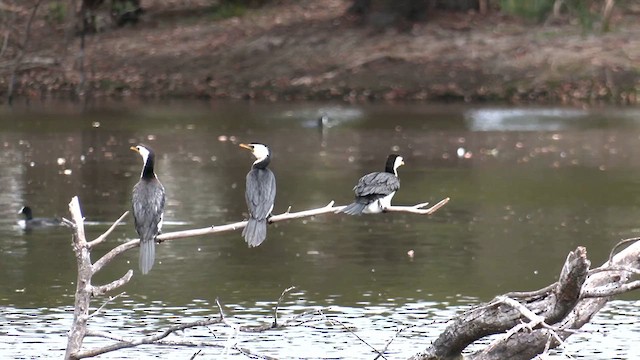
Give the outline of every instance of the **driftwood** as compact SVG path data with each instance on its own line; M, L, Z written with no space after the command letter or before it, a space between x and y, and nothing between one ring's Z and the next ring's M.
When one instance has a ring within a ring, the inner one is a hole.
M560 345L585 324L609 301L612 296L640 288L640 281L630 281L631 276L640 273L640 237L623 241L615 247L608 261L597 269L589 270L590 263L585 247L579 247L568 255L557 282L537 291L508 293L497 297L485 305L474 308L453 319L444 331L426 350L411 357L412 360L425 360L462 359L477 360L500 359L530 359ZM505 334L501 337L480 350L463 356L462 352L471 344L487 336L497 334ZM634 243L613 257L613 253L618 246L630 242Z
M93 276L118 256L126 251L139 246L140 240L136 239L117 246L92 264L91 257L91 250L100 243L104 242L114 229L128 215L127 211L103 234L91 242L86 239L84 228L84 221L78 198L74 197L69 205L71 220L64 219L64 223L74 229L73 242L73 247L76 257L78 273L75 297L74 318L68 337L65 359L77 359L89 357L124 348L147 344L197 346L218 346L210 343L188 341L176 342L167 342L166 337L174 332L188 328L226 322L220 305L220 316L184 324L175 325L158 334L145 337L134 341L115 336L108 333L93 331L87 328L88 320L102 309L102 306L90 315L89 311L92 298L108 293L128 283L133 275L133 271L129 270L120 278L104 285L92 285ZM236 223L191 230L181 231L162 234L156 238L159 242L186 238L242 229L246 226L246 220ZM344 206L335 206L333 201L324 207L298 212L286 212L269 218L269 223L323 214L334 213L344 208ZM434 213L448 202L450 198L446 198L426 210L427 203L423 203L413 206L391 206L385 210L390 211L427 215ZM85 336L96 336L115 340L115 344L95 349L83 350L82 346ZM265 329L278 327L276 306L273 324L269 324Z

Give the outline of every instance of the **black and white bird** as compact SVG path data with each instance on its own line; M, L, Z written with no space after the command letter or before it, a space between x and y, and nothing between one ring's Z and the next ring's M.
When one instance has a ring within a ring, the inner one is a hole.
M140 154L144 163L140 179L133 188L132 197L132 204L135 227L140 239L140 245L139 266L142 273L147 274L153 266L155 257L155 238L161 231L165 201L165 191L163 186L158 179L154 171L155 159L155 154L149 147L142 145L138 145L130 148Z
M397 173L398 166L404 165L403 158L396 154L390 154L387 159L384 172L374 172L361 177L353 190L355 191L355 201L340 211L350 215L370 214L381 213L391 205L391 200L400 186L400 182Z
M55 218L34 218L33 215L32 210L29 206L25 206L17 213L23 215L25 218L18 220L18 226L23 230L30 230L36 228L54 227L62 225L62 220Z
M271 156L270 149L266 145L258 143L251 143L249 144L240 144L240 147L250 150L256 159L246 177L246 186L245 197L249 213L249 217L247 225L244 229L242 234L249 247L254 247L258 246L266 239L267 225L268 218L273 210L276 192L276 182L274 174L266 167L270 164Z

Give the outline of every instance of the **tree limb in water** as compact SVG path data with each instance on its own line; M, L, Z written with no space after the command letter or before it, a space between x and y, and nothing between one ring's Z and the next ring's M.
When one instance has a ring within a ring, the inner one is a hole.
M569 253L557 282L538 291L509 293L498 297L486 304L467 311L453 319L447 327L433 343L424 351L414 355L411 359L434 360L462 358L462 351L475 342L493 334L505 334L505 336L492 342L482 349L463 357L468 360L511 359L530 359L560 345L593 317L613 296L640 288L640 281L630 281L631 276L637 273L640 268L640 243L637 238L627 240L622 243L635 242L616 255L611 255L609 260L597 269L589 270L590 262L587 258L586 248L580 247Z

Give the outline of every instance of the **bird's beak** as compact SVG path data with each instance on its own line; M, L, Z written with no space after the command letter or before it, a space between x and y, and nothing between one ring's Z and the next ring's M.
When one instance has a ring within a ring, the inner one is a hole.
M248 150L253 151L253 148L249 145L242 143L240 144L239 145L239 146Z
M133 146L131 146L130 149L131 150L138 152L139 152L137 148Z

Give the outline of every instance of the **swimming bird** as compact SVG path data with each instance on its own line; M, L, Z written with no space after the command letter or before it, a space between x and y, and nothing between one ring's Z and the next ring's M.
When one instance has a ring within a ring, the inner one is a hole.
M317 127L321 129L323 128L327 128L332 127L332 124L330 124L330 120L328 116L328 115L323 113L317 120Z
M142 274L147 274L151 269L154 263L155 255L155 239L161 231L165 201L165 191L163 186L158 179L154 171L155 159L155 155L152 149L143 145L138 145L129 149L140 153L144 163L140 179L133 188L132 197L132 204L135 227L140 239L140 245L139 266Z
M29 206L25 206L17 213L24 215L24 219L18 220L18 226L23 230L30 230L34 228L39 228L59 226L62 225L62 220L55 218L34 218L33 215L32 210Z
M398 178L397 171L398 167L404 164L402 156L395 154L390 154L387 159L384 172L374 172L361 177L354 189L356 195L354 202L343 209L339 211L350 215L371 214L382 212L391 205L391 200L400 186L400 182Z
M249 247L254 247L258 246L266 239L267 223L268 218L273 210L276 192L276 183L274 174L267 168L271 159L271 152L267 145L256 143L251 143L249 144L240 144L240 147L250 150L256 159L246 177L246 183L245 198L249 213L249 218L247 224L242 233Z

